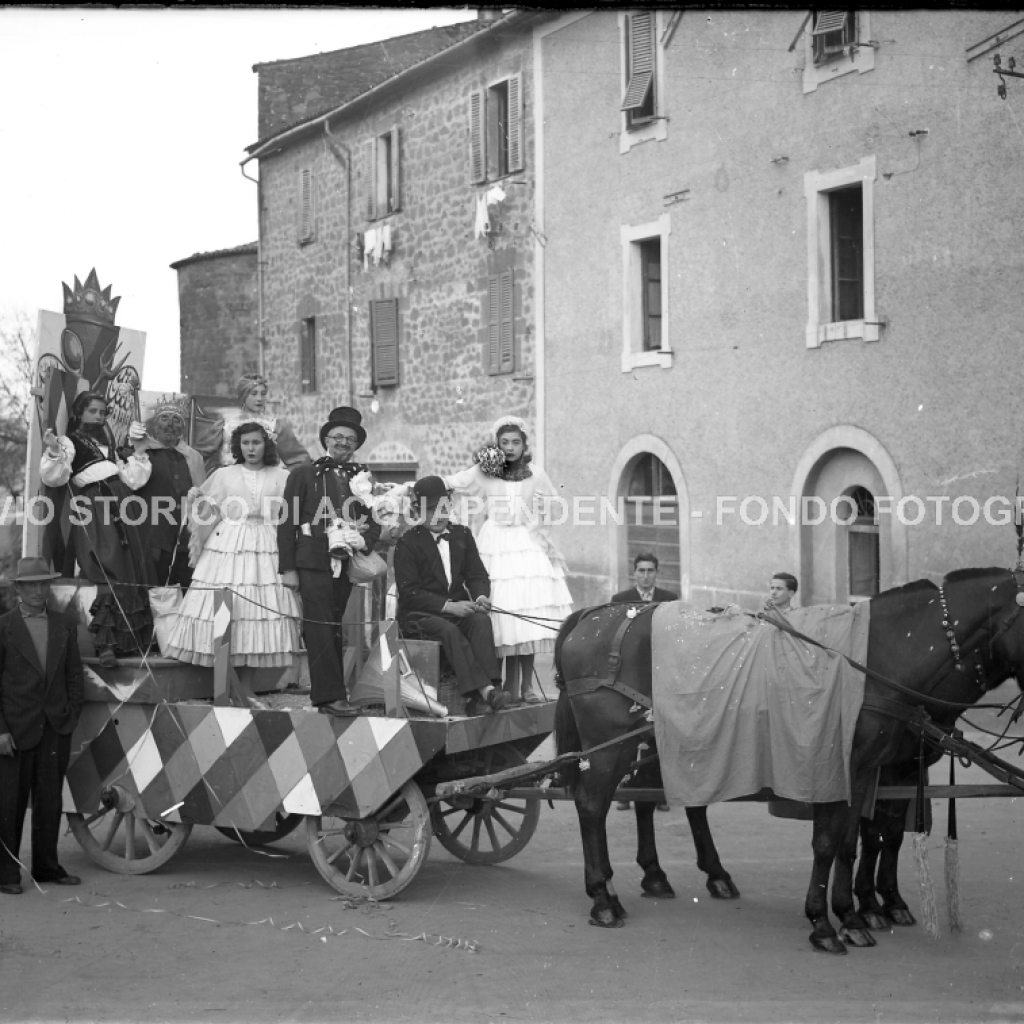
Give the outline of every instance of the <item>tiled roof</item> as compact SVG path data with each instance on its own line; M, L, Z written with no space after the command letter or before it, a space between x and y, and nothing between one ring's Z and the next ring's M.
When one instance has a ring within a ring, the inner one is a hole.
M470 21L427 30L372 43L294 59L258 64L252 69L259 74L259 141L253 147L291 127L313 119L347 103L380 84L477 33L494 25L494 21Z
M258 250L258 242L253 242L231 248L205 252L199 252L170 264L171 269L176 270L190 263L227 256L257 254Z

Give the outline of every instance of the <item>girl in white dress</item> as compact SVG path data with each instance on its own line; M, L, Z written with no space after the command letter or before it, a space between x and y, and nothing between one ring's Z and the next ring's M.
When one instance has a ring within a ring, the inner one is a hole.
M553 650L558 623L572 611L571 595L566 584L566 562L547 536L551 500L559 495L545 472L533 462L528 450L526 424L517 416L505 415L496 420L493 429L495 440L506 461L494 477L477 465L443 478L455 494L482 497L486 503L487 517L476 539L480 554L491 579L491 601L495 608L550 621L532 622L496 611L491 614L498 656L505 658L505 688L516 702L541 703L532 685L535 654Z
M277 464L276 446L261 425L252 421L236 427L231 440L236 464L215 471L197 492L191 515L190 563L195 567L192 586L188 589L169 639L167 655L179 660L212 667L214 660L214 590L228 586L232 591L231 659L245 694L251 698L253 677L259 667L287 667L301 648L299 637L300 608L293 592L281 584L278 572L278 549L275 513L280 511L280 500L289 472Z

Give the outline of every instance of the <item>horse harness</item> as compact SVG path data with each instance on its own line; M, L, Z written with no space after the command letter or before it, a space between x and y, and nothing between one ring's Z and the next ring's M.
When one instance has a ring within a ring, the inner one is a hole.
M618 678L622 663L621 648L626 634L639 616L652 612L656 606L653 601L642 605L629 605L625 616L613 636L607 660L607 674L602 676L588 676L566 681L565 688L570 697L595 692L602 688L610 689L623 695L631 700L634 706L631 710L636 711L646 709L648 721L651 720L653 705L650 697L622 682ZM613 605L604 605L588 609L581 618Z

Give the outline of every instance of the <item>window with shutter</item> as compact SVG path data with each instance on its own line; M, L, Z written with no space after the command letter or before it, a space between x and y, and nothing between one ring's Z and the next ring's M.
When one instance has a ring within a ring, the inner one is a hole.
M513 313L513 275L511 270L500 274L500 305L499 372L506 373L512 372L514 368L514 336Z
M496 275L490 277L488 281L488 309L487 332L488 360L488 372L492 374L500 373L500 338L501 316L501 277Z
M847 53L851 44L855 43L856 23L856 12L849 10L818 11L814 16L814 26L812 32L813 51L815 64L827 63Z
M315 192L313 172L310 168L302 168L299 175L298 243L303 244L312 241L315 235Z
M849 188L836 190L828 194L830 221L832 290L832 321L837 322L863 319L864 313L863 262L863 191L860 185Z
M486 173L485 158L486 154L485 133L485 100L484 93L479 90L474 90L469 95L470 170L471 182L478 183L485 180Z
M365 171L366 214L369 220L376 220L377 213L377 138L370 138L365 145L365 155L364 159Z
M514 273L510 270L488 278L487 313L487 366L489 374L511 373L515 370L514 295Z
M388 204L389 212L400 210L400 138L399 127L394 127L389 134L389 169Z
M626 16L625 48L626 90L621 109L626 113L628 126L644 123L652 119L656 113L655 91L655 12L643 12Z
M315 318L306 318L300 321L300 385L302 394L311 394L317 392L317 366L316 353L317 343Z
M398 299L393 299L376 300L371 303L371 331L372 381L374 386L397 386L399 382L398 343Z
M516 74L508 79L507 85L508 141L507 149L508 155L508 172L514 172L522 170L524 166L523 109L522 74Z

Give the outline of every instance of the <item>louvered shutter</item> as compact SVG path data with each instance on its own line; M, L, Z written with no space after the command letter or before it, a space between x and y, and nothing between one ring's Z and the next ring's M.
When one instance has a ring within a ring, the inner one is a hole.
M845 29L848 15L848 11L844 10L820 11L816 17L813 32L814 37L834 32L840 32Z
M654 12L645 12L628 16L629 46L629 79L625 97L621 109L626 112L642 107L653 84L654 68Z
M488 317L487 321L488 373L495 374L501 372L500 343L501 309L501 276L491 276L488 281Z
M500 274L500 321L499 344L499 373L511 372L514 368L513 296L513 275L511 270Z
M470 166L472 183L478 183L485 180L485 158L486 154L485 141L485 97L482 91L477 90L470 93L469 98Z
M369 220L377 219L376 186L377 177L376 170L376 138L370 138L365 145L365 155L364 159L365 171L366 213Z
M315 199L313 175L311 168L302 168L299 175L299 200L298 239L299 243L304 243L309 241L313 238L315 218Z
M388 199L390 212L397 211L400 207L400 135L398 127L391 129L390 138L390 193Z
M396 386L399 382L398 353L398 300L394 299L374 300L371 304L372 363L372 377L374 386Z
M510 173L522 170L524 165L523 110L522 75L516 74L508 79L508 169Z

